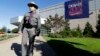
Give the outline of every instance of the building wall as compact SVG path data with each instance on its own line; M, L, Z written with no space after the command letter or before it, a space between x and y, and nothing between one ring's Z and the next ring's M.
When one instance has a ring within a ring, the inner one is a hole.
M61 4L56 4L56 5L45 8L42 9L41 8L39 12L42 18L48 18L50 15L54 16L55 14L59 14L60 16L64 15L64 3L59 3Z
M89 13L92 13L89 18L76 19L72 19L69 21L70 25L71 30L72 29L77 28L77 27L79 23L80 28L83 30L87 21L88 22L92 25L94 31L96 31L96 27L95 29L97 21L97 14L100 13L100 0L92 0L90 1L89 2ZM42 18L46 18L47 19L50 15L53 16L56 14L60 15L58 16L63 16L65 12L64 9L64 2L62 2L62 3L51 6L43 9L39 9L41 10L39 12ZM95 3L96 3L96 4L95 5Z

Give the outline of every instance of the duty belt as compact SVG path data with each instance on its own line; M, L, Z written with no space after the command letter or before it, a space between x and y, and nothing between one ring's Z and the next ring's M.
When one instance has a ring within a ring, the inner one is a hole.
M25 28L37 28L37 25L24 25Z

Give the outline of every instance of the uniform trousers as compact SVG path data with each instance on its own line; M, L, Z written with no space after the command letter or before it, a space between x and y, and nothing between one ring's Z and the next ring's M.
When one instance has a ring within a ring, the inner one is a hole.
M21 44L22 52L22 56L33 56L33 52L34 42L36 36L35 33L36 29L34 27L32 28L24 28L22 32L22 46ZM27 43L29 39L29 45L28 47Z

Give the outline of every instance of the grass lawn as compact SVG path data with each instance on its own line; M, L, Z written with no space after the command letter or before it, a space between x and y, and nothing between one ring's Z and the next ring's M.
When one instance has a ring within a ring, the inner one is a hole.
M100 39L94 38L84 38L86 37L82 38L73 38L75 37L71 38L56 38L44 37L47 41L47 42L54 50L57 54L57 56L100 56Z
M0 36L0 41L5 40L11 38L18 36L18 34L6 34L8 35L5 34Z

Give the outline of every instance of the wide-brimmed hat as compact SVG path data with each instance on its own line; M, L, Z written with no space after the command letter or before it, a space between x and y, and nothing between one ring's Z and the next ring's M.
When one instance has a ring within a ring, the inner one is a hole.
M36 7L34 8L38 9L38 7L35 2L31 2L27 4L29 5L27 6L32 7Z

